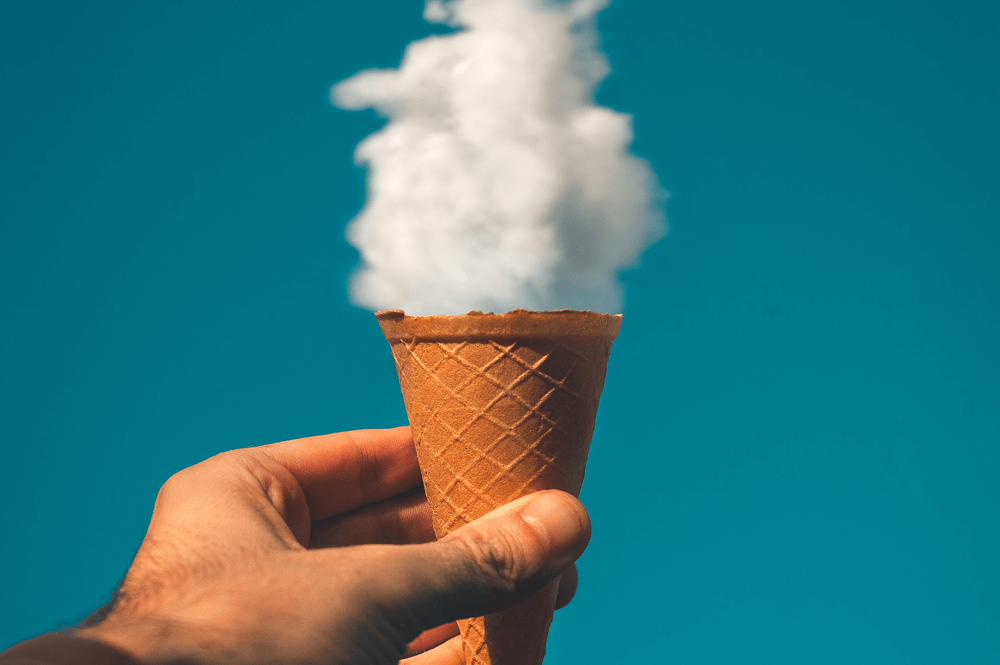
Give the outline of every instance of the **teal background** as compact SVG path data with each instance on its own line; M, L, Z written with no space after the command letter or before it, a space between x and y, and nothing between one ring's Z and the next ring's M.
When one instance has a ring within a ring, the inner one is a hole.
M614 73L599 90L599 102L634 115L637 154L650 160L667 190L671 234L646 253L641 269L629 272L624 329L616 342L583 495L594 519L594 540L581 562L581 591L554 623L546 664L637 662L690 663L987 663L1000 654L1000 236L997 188L1000 171L1000 6L997 2L848 0L839 3L618 0L599 19ZM158 486L173 472L226 449L345 429L397 425L406 420L389 352L371 314L349 306L344 283L357 257L342 230L364 201L364 173L352 164L352 148L382 122L374 114L341 112L326 101L330 85L366 67L396 67L406 43L439 29L422 22L420 0L367 2L33 2L0 3L0 460L5 496L0 543L0 647L79 620L106 600L141 540Z

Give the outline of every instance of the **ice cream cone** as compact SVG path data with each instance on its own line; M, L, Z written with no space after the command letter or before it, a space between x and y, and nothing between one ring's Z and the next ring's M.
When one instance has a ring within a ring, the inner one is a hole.
M578 311L532 312L519 309L502 315L471 312L467 315L410 317L397 310L376 313L393 353L435 529L438 538L508 502L540 489L558 489L579 495L611 345L621 326L621 317ZM540 665L558 588L555 581L518 605L498 613L459 622L468 665Z

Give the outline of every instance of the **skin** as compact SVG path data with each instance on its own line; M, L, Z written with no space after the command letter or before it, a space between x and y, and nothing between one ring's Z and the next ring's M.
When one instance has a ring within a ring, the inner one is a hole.
M173 475L160 490L146 536L107 616L87 623L72 639L100 642L144 663L221 663L458 665L464 662L454 620L496 611L516 602L561 575L558 606L568 602L576 588L575 562L590 538L590 520L580 501L561 491L544 491L519 499L435 542L409 428L331 434L224 453Z

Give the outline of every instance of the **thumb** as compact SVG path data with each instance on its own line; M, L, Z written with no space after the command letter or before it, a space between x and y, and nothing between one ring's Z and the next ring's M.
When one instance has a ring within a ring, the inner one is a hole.
M459 619L488 614L505 608L528 596L555 578L581 555L589 542L591 529L589 516L581 503L570 494L555 490L544 490L516 500L453 532L437 542L403 548L398 562L402 588L396 587L399 608L407 608L409 624L420 631Z

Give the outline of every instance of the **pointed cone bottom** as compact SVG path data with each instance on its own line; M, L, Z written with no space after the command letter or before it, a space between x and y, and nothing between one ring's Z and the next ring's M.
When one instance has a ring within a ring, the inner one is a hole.
M474 312L461 316L409 317L399 310L376 313L393 353L437 537L442 536L515 499L541 489L558 489L579 495L611 345L620 328L622 317L579 311L534 312L517 310L502 315ZM468 665L540 665L544 652L559 583L555 581L516 606L489 616L459 621Z

